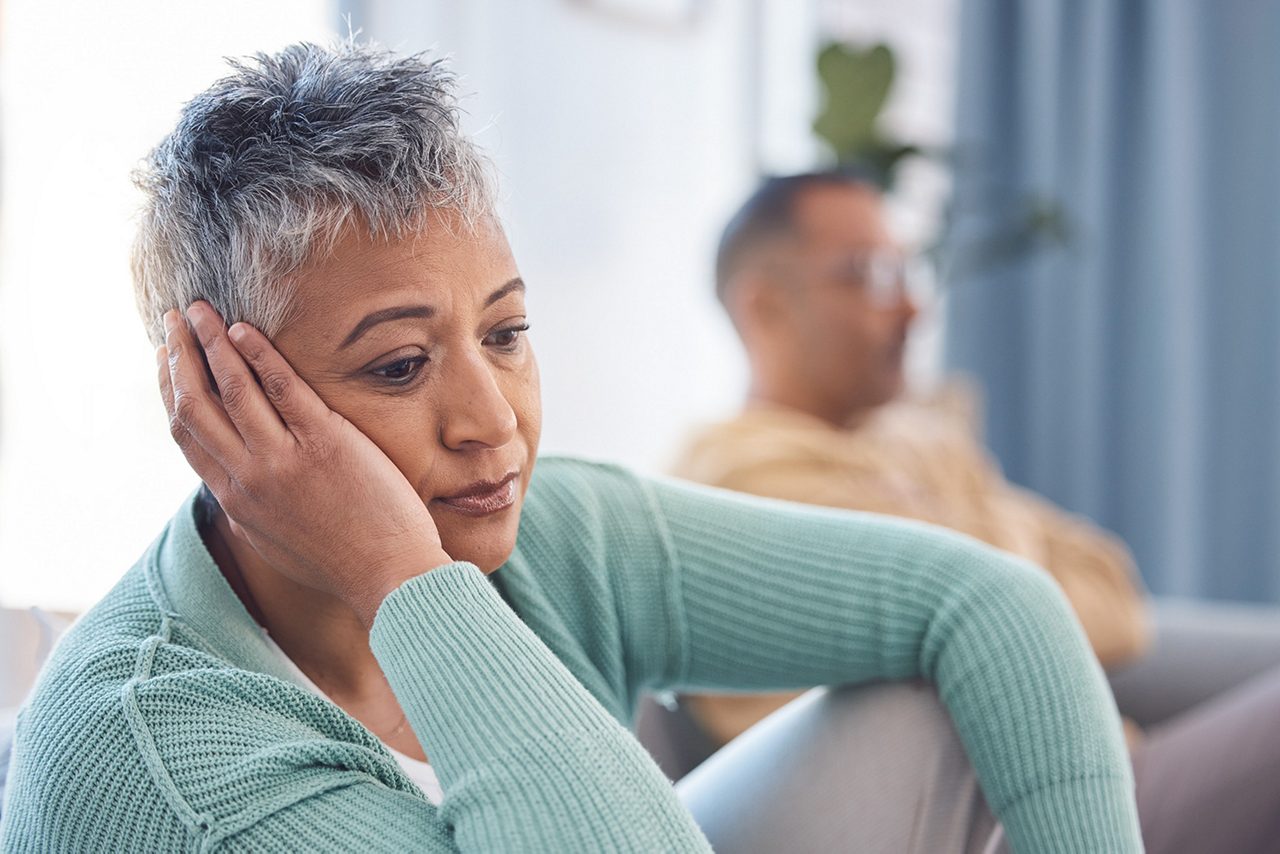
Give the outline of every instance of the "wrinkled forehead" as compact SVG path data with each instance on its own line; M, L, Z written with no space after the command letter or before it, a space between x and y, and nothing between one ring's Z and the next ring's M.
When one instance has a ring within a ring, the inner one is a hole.
M372 312L403 305L429 305L435 317L465 319L480 309L493 290L519 275L501 224L491 215L469 222L453 212L443 211L429 218L418 231L400 237L371 234L368 228L354 225L343 230L330 244L316 251L289 279L292 311L280 335L292 338L304 334L315 343L332 347L341 342L358 320Z

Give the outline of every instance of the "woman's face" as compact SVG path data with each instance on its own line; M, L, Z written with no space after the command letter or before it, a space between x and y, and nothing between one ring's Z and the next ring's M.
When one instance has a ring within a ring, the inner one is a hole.
M362 231L350 230L325 257L308 264L298 275L294 297L295 314L273 343L330 408L350 421L386 453L417 491L435 521L445 550L455 559L470 561L489 573L506 561L514 547L522 501L532 473L541 426L539 379L535 358L524 331L526 320L524 288L501 226L489 220L468 231L453 214L443 213L419 236L392 243L374 240Z

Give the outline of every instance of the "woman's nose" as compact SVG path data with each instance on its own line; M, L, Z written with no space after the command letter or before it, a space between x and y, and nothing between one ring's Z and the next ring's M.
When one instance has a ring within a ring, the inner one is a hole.
M446 447L455 450L481 449L502 447L514 437L517 427L516 414L504 393L493 368L481 353L475 352L454 360L449 381L448 399L442 402L443 421L441 427L441 440Z

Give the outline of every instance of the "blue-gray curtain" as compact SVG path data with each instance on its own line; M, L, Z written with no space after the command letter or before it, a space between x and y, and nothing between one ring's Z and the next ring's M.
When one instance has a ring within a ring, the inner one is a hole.
M952 242L958 252L1018 235L1030 199L1048 200L1062 209L1070 229L1065 245L1040 248L961 276L951 290L948 337L949 367L977 375L988 392L988 440L1012 479L1120 533L1131 544L1150 589L1159 594L1280 602L1280 0L963 0L957 132L957 213Z

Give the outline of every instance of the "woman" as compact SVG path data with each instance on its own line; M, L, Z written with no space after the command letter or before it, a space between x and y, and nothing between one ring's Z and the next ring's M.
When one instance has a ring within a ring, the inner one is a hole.
M480 158L460 134L448 76L439 66L353 46L331 51L303 44L243 65L190 103L141 176L148 200L135 257L140 306L154 342L173 435L205 486L185 504L143 558L59 645L21 719L1 839L15 849L611 851L704 850L708 841L623 723L643 690L776 688L923 677L936 685L1010 844L1017 851L1140 851L1130 776L1107 687L1059 593L1033 569L965 539L907 522L819 511L649 480L601 465L536 458L540 416L537 371L528 339L523 284L496 218Z

